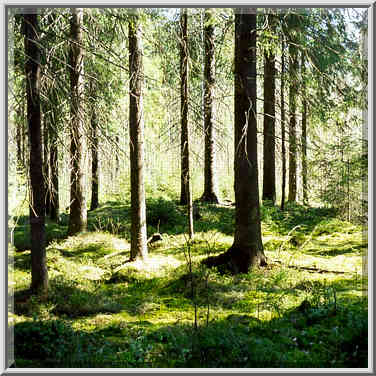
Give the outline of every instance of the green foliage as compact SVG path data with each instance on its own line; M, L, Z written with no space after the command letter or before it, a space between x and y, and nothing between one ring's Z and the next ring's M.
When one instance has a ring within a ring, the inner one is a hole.
M15 228L14 235L14 245L18 251L28 250L31 248L30 227L28 221L28 217L22 217ZM46 229L46 243L49 244L52 240L61 239L65 238L66 234L67 228L66 222L64 220L61 224L57 224L51 221L47 221L45 229Z
M50 279L48 301L19 301L17 295L29 285L30 251L14 253L15 313L16 367L23 367L209 367L277 367L335 367L367 367L367 299L364 293L367 280L356 271L361 270L362 258L355 247L366 247L359 227L335 218L332 210L310 208L289 204L284 212L273 206L262 206L263 226L264 242L275 247L264 245L270 266L235 276L221 273L217 270L209 269L199 262L208 255L221 253L231 245L233 239L225 234L233 225L234 208L211 205L200 205L204 221L197 222L195 241L190 244L192 274L187 261L186 239L183 234L165 235L160 247L151 249L148 262L129 262L129 245L125 238L110 232L90 232L51 242L47 250L47 262ZM130 220L125 214L130 207L114 200L90 213L89 224L98 223L98 218L113 215L121 222ZM173 202L155 199L151 204L151 212L158 214L180 209ZM306 264L319 268L346 272L341 274L311 272L287 267ZM336 251L350 242L353 247L337 257ZM164 224L166 232L173 232L177 224L168 221ZM292 244L291 238L303 239L304 243ZM197 329L193 325L196 311ZM185 216L178 213L176 220Z
M147 224L152 226L156 229L159 224L163 228L179 225L177 224L184 224L184 217L182 213L175 203L175 202L160 197L155 199L153 198L148 198L146 201L146 206Z
M58 364L63 361L66 357L70 356L71 349L74 342L74 332L64 321L60 320L45 321L25 321L16 324L14 328L15 358L38 359L46 361L53 359Z
M295 203L287 202L286 205L286 210L282 211L278 206L265 206L261 207L261 219L272 231L276 231L281 234L286 234L288 233L298 226L299 226L298 231L308 234L315 228L315 226L322 222L324 217L328 221L336 216L336 212L334 208L312 207L306 207Z

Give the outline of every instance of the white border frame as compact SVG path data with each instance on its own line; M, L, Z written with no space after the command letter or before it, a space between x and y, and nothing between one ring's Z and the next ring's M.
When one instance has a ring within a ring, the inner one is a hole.
M72 0L59 2L52 0L41 0L34 2L15 0L0 0L1 10L1 19L5 30L7 17L5 6L34 6L89 7L113 7L117 6L130 7L134 6L141 7L201 7L205 6L214 7L232 7L250 5L260 7L286 7L290 6L313 7L352 7L356 8L368 7L368 118L368 202L372 204L368 209L368 219L372 227L373 221L373 171L370 160L373 162L373 140L374 135L373 128L374 121L373 110L373 89L374 75L373 69L374 47L374 27L375 3L362 0L347 2L335 0L328 2L322 0L309 2L295 1L276 1L266 0L250 4L251 0L238 0L234 3L224 2L220 0L213 0L202 2L198 0L185 2L177 0L172 0L139 2L116 0L107 3L97 0L82 0L78 2ZM368 292L368 305L369 331L368 344L369 368L338 368L334 369L326 368L319 369L313 368L295 368L275 369L271 368L259 369L239 369L235 368L219 369L172 369L168 368L145 369L131 368L127 369L97 368L63 369L53 368L48 369L40 368L6 368L7 359L5 351L0 352L0 369L3 374L53 373L78 374L85 373L89 374L128 373L195 373L199 372L206 373L258 373L262 374L269 373L322 373L359 374L364 373L373 374L373 347L374 341L373 310L374 306L373 275L372 271L374 261L373 252L373 233L368 225L368 249L372 250L368 254ZM0 161L0 167L2 180L1 185L0 208L7 208L7 189L5 185L7 174L7 141L6 137L7 113L6 101L7 97L7 66L6 61L8 57L6 49L7 44L6 33L3 33L1 42L3 47L2 51L5 56L1 60L1 111L4 121L1 136L3 140L3 151ZM8 293L6 284L7 278L7 210L3 210L1 233L1 240L3 238L4 250L1 262L5 272L3 278L4 284L0 294L0 301L3 305L4 310L0 310L0 335L2 339L2 349L6 349L7 327L7 306L6 301Z

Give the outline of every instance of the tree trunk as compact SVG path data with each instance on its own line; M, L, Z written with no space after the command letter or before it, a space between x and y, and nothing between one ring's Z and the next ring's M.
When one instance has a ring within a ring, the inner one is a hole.
M302 174L303 196L303 204L308 205L307 177L307 101L306 97L305 74L305 64L304 53L302 53L301 60L301 70L303 86L302 95L302 133L301 137L302 153Z
M204 178L204 192L201 198L202 201L212 203L218 203L218 201L215 171L215 151L214 147L215 131L213 123L213 103L214 81L215 83L214 74L215 62L214 58L215 54L214 41L214 31L212 11L206 8L204 18L204 72L204 121L205 143L205 155Z
M47 113L43 117L43 168L45 187L45 212L46 216L50 214L50 203L51 199L50 188L50 178L49 157L48 159L49 153L49 141L50 117Z
M115 146L116 150L115 155L115 178L117 181L119 176L120 170L120 162L119 158L120 146L120 139L118 134L116 134L115 137Z
M83 10L79 8L72 8L71 25L70 67L71 93L71 145L70 149L71 163L71 195L70 212L68 230L68 235L73 235L79 232L85 231L87 227L87 213L84 182L84 147L85 142L84 138L83 101L84 88L83 77L82 25L83 21Z
M129 90L130 94L129 111L130 143L131 192L131 260L138 258L146 259L148 252L147 248L146 213L146 209L144 183L144 127L143 114L142 91L143 70L142 53L140 37L141 33L138 13L137 9L129 21L129 65L130 83Z
M281 63L281 143L282 165L282 175L281 210L284 210L285 201L286 181L286 157L285 134L285 45L284 40L282 40Z
M27 147L28 149L27 136L28 132L27 127L27 116L28 115L24 116L25 110L23 107L22 119L21 136L21 147L23 166L26 172L26 166L28 166L27 155L28 154ZM26 106L27 108L27 104L26 102ZM25 88L26 90L26 85Z
M264 52L264 145L263 154L264 158L263 173L263 200L270 200L274 205L276 192L275 181L275 56L273 51L269 50ZM274 33L273 16L268 15L269 24L271 33Z
M50 161L51 190L50 211L50 216L51 220L58 222L59 220L59 183L58 152L57 126L56 122L52 128L51 126L50 133L50 153L49 157Z
M99 179L98 156L98 144L97 123L97 119L96 115L95 106L92 106L91 113L91 126L92 136L91 145L92 167L92 180L91 199L91 203L90 210L95 210L99 205L99 201L98 197L99 193Z
M297 84L296 80L297 70L297 51L294 45L290 44L289 47L290 69L290 77L289 100L289 110L290 114L289 131L289 187L288 202L296 202L296 176L297 164L296 159L297 159L296 136L296 106Z
M23 16L25 39L25 51L26 61L25 66L27 101L27 114L29 134L30 154L29 168L31 189L30 200L31 251L31 284L30 291L33 293L46 296L48 291L48 275L46 263L45 236L45 187L43 177L42 145L41 122L40 99L40 53L38 36L39 32L37 10L33 9L30 13Z
M180 205L187 205L188 213L188 227L189 237L192 238L194 234L193 225L193 212L190 177L189 156L189 138L188 115L188 49L187 42L188 38L187 33L187 9L182 9L180 17L181 37L180 44L180 63L181 85L181 190Z
M17 113L16 120L17 118L16 127L16 137L17 157L17 170L22 171L23 167L22 146L22 142L23 122L23 113L22 108L23 100L22 103L18 109L17 110L16 115Z
M236 9L235 20L235 149L234 164L235 180L234 184L235 192L235 229L234 242L230 249L225 253L216 257L208 258L205 262L208 266L226 264L233 273L246 273L250 267L258 265L266 265L266 258L264 254L261 233L258 178L257 149L256 74L256 8L246 9Z

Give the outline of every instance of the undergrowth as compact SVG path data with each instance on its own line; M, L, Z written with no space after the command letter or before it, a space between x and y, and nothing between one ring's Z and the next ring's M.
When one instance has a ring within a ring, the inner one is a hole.
M60 225L50 223L47 227L47 261L50 281L48 300L20 299L30 283L30 256L27 220L21 217L15 232L15 248L9 248L14 261L13 281L15 289L15 306L10 318L14 325L16 367L203 367L229 368L288 367L368 367L368 340L367 279L362 274L363 256L367 247L361 227L338 220L331 210L290 205L284 213L272 206L262 207L262 222L263 240L269 266L238 275L224 274L215 269L207 269L200 261L209 255L221 253L231 246L234 217L234 207L198 203L201 217L195 224L195 239L189 243L185 236L187 224L184 209L166 197L148 201L148 236L158 229L163 239L149 246L149 262L129 262L130 220L128 203L114 201L108 202L89 214L89 232L66 238L66 217L62 216Z

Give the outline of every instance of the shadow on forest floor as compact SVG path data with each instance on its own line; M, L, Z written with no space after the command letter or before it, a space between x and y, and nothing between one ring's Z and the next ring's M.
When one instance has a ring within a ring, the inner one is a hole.
M262 321L251 315L245 314L230 314L220 319L208 321L202 318L196 330L190 322L157 323L141 318L137 321L116 319L91 329L77 328L72 320L61 319L25 321L15 324L15 367L125 367L163 367L244 368L284 367L299 368L367 367L368 351L367 328L367 312L359 300L347 298L346 301L338 301L336 308L331 304L302 304L269 321ZM341 330L335 330L340 324Z
M331 213L314 209L290 207L284 213L274 207L262 207L263 229L267 241L266 254L270 262L268 266L235 276L221 273L215 269L208 269L199 262L210 252L219 253L228 248L232 240L234 207L198 204L201 217L195 224L197 237L190 246L192 274L189 270L187 242L182 235L185 231L186 219L182 208L173 202L159 199L148 203L149 234L159 229L164 239L150 248L149 262L129 262L129 206L112 201L89 213L89 229L96 230L51 242L47 250L47 263L50 282L48 300L41 302L34 298L26 302L15 299L15 349L16 367L285 367L365 367L367 359L367 318L366 279L361 276L361 250L363 245L360 228L338 220ZM30 251L14 253L14 283L17 295L30 284ZM309 272L305 270L288 268L291 264L304 266L316 262L318 269L343 270L345 274ZM205 236L211 232L217 234L210 248ZM304 212L311 219L301 221ZM61 232L68 224L62 220ZM22 232L26 227L24 223L18 231ZM194 330L195 315L198 328ZM297 241L297 246L292 246L292 240ZM298 223L300 227L291 232Z

